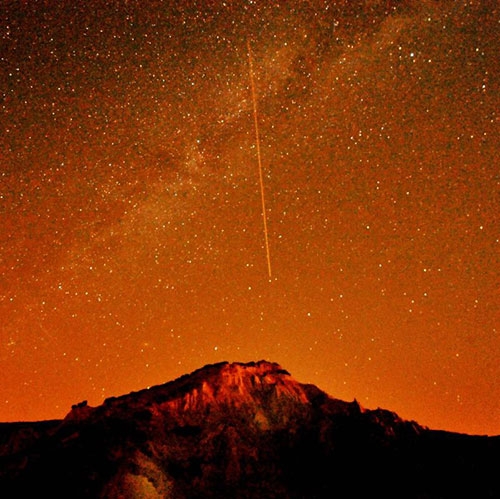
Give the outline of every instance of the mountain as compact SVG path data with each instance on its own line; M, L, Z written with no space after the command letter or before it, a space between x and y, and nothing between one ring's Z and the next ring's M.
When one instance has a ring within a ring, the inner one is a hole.
M38 422L6 423L0 425L0 493L3 498L40 496L74 498L304 498L376 496L406 498L499 497L500 437L475 436L432 430L384 409L366 410L357 401L347 402L333 398L313 385L300 383L278 364L260 361L248 363L221 363L207 366L168 383L123 396L106 399L101 406L91 407L85 402L75 405L64 420Z

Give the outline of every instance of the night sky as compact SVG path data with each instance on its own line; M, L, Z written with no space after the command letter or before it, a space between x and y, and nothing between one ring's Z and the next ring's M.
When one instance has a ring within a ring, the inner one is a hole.
M312 382L336 398L358 401L367 408L382 407L435 429L500 435L500 142L498 122L500 105L500 7L490 1L276 1L250 0L146 1L0 0L0 421L61 418L81 399L95 406L108 397L163 383L211 362L265 360L278 362L300 382ZM272 277L268 273L247 43L251 47Z

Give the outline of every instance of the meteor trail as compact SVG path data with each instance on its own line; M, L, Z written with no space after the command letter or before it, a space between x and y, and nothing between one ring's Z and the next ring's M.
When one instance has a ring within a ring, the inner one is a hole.
M253 106L254 125L255 129L256 145L259 174L262 209L263 222L266 253L267 259L268 273L270 280L272 276L271 263L268 236L267 221L264 188L262 162L260 144L260 138L258 122L258 113L256 96L254 78L253 63L250 42L248 39L247 44L249 64L249 68L250 82Z

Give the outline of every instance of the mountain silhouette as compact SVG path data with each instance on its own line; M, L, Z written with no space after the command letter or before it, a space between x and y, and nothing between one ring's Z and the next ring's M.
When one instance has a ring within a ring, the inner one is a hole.
M64 420L34 422L4 423L0 425L0 493L2 497L131 498L296 498L363 497L367 496L403 498L500 497L498 474L500 462L500 437L468 435L429 429L385 409L366 410L357 401L347 402L333 398L313 385L300 383L278 364L260 361L247 363L222 363L206 366L168 383L118 397L107 398L99 407L89 407L86 402L74 405Z

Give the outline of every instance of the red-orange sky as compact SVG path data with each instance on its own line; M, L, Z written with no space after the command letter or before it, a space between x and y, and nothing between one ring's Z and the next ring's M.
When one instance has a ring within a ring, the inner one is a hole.
M298 381L314 383L336 398L358 401L367 408L382 407L433 428L472 433L500 434L500 266L499 13L496 1L310 1L270 2L258 0L197 1L0 1L0 79L2 96L0 126L0 421L61 418L81 399L95 406L105 398L167 381L211 362L267 359L281 363ZM250 41L253 54L272 274L268 279L246 41Z

